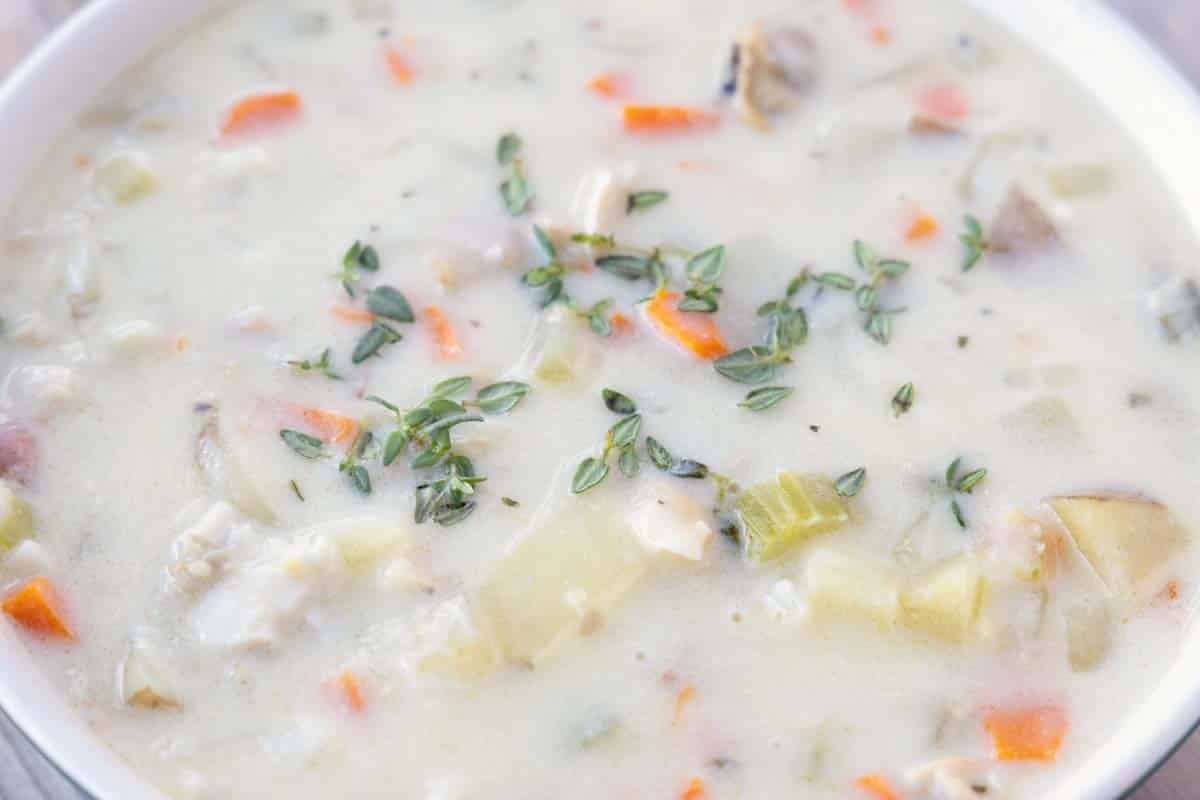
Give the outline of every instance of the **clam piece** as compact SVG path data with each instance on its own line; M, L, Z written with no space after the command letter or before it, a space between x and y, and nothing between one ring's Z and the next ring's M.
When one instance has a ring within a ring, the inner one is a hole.
M769 129L768 117L781 113L793 107L799 99L810 90L816 79L817 57L815 42L807 32L797 28L782 28L766 30L762 24L756 22L740 36L732 53L730 64L731 79L727 80L724 90L733 94L733 105L740 117L750 125L761 130Z
M1055 243L1059 236L1056 224L1051 216L1038 202L1019 186L1014 184L1009 189L998 211L989 231L990 248L998 252L1008 252L1019 254L1039 251Z

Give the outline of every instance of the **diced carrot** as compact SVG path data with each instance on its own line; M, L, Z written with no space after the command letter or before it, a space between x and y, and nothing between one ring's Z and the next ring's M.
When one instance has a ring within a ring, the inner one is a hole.
M58 594L46 577L35 577L22 585L6 597L2 605L4 613L26 629L36 633L68 639L75 639L74 634L64 619Z
M856 780L854 786L878 800L901 800L901 795L894 789L889 781L880 774L875 773L861 776Z
M586 83L586 88L597 95L610 99L618 98L625 93L627 79L623 75L613 72L605 72L595 76Z
M874 0L842 0L842 4L846 9L855 14L864 15L873 14L875 11L875 4Z
M409 60L401 51L391 44L384 44L383 49L383 56L390 75L395 84L404 86L410 84L415 76L415 71Z
M696 688L692 685L687 683L678 693L675 700L672 725L678 725L681 721L685 709L694 698L696 694Z
M1065 711L1057 706L1044 705L1010 710L989 709L984 717L983 726L992 739L995 757L1002 761L1030 760L1047 761L1054 760L1067 733L1069 725Z
M366 705L357 676L350 669L344 669L337 677L336 684L342 701L349 710L355 713L361 713L365 710Z
M190 344L189 338L183 335L179 335L175 337L174 344L175 351L178 353L182 353L186 351Z
M431 305L424 309L424 315L437 346L440 357L447 360L456 360L463 355L463 348L449 320L439 307Z
M358 422L352 418L339 413L323 409L310 407L298 407L298 411L305 424L311 428L320 438L328 442L336 444L353 442L358 433Z
M935 217L921 211L912 221L905 233L905 239L910 243L920 241L931 238L937 234L940 227Z
M620 312L614 312L609 319L611 327L614 333L619 335L629 333L633 331L634 327L632 320L627 316Z
M712 162L703 160L682 160L677 162L677 166L681 171L699 173L716 173L716 166Z
M637 105L625 105L622 111L623 127L629 131L645 132L650 131L679 131L715 125L719 118L715 113L706 110L681 106Z
M679 796L679 800L704 800L707 796L703 781L698 777L692 777L689 781Z
M73 158L73 163L76 168L81 170L85 169L91 165L91 160L89 156L83 153L77 153Z
M698 357L712 360L729 352L711 313L680 311L677 307L679 294L660 288L645 305L646 315L663 334Z
M889 44L893 38L891 29L887 25L878 24L871 27L868 32L870 39L877 44L882 45Z
M968 97L960 85L949 81L944 81L925 86L918 92L916 100L919 109L924 113L932 117L942 119L963 119L969 114L970 106Z
M334 316L345 321L350 322L370 325L374 322L375 318L374 314L362 308L344 303L335 303L330 306L330 313Z
M296 91L289 89L276 90L252 93L236 100L228 106L223 114L218 127L222 137L238 136L266 127L289 121L298 116L301 108L301 99Z
M1165 584L1155 598L1155 602L1161 605L1170 605L1176 602L1180 595L1180 590L1178 578L1170 578Z

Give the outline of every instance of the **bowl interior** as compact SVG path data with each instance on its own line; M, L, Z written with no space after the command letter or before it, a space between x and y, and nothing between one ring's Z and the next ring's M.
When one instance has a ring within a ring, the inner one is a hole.
M1200 102L1191 88L1156 51L1097 0L967 0L1033 44L1097 98L1111 116L1135 140L1200 235L1200 162L1193 143L1200 141ZM59 135L113 79L198 16L228 0L93 0L92 4L58 31L0 86L0 215L11 205L31 171ZM88 729L40 671L17 635L5 624L0 624L0 705L41 750L87 792L105 800L161 800L161 795L139 778ZM1099 800L1115 797L1135 786L1191 731L1200 715L1200 634L1190 625L1178 659L1159 685L1108 742L1059 788L1055 796L1077 800Z

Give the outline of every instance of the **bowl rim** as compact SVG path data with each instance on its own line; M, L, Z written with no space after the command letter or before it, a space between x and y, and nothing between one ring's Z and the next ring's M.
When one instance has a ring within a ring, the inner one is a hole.
M1188 143L1200 140L1200 96L1165 55L1113 9L1097 0L964 0L1010 30L1061 69L1092 95L1141 150L1200 238L1200 159L1186 157ZM17 146L0 147L0 215L5 215L17 192L78 113L110 82L199 16L236 0L94 0L44 39L0 84L0 140ZM97 738L40 671L21 640L7 623L0 625L0 710L44 758L86 797L108 800L162 800L163 796ZM1071 775L1055 790L1055 797L1090 800L1130 796L1172 756L1200 726L1200 677L1189 677L1200 663L1200 634L1190 622L1177 660L1130 716L1148 716L1140 732L1129 733L1126 719L1119 736L1102 746L1074 772L1095 769L1091 776Z

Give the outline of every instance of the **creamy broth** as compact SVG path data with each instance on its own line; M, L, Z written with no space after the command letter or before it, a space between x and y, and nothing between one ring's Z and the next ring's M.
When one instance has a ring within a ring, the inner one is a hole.
M1200 439L1195 368L1200 317L1192 232L1138 152L1068 79L973 11L936 0L550 3L531 0L454 0L426 6L383 0L259 1L215 14L125 77L65 137L6 217L0 260L0 533L6 616L95 732L170 797L636 798L1042 798L1109 738L1172 662L1189 620L1198 568L1189 535L1200 519L1190 468Z

